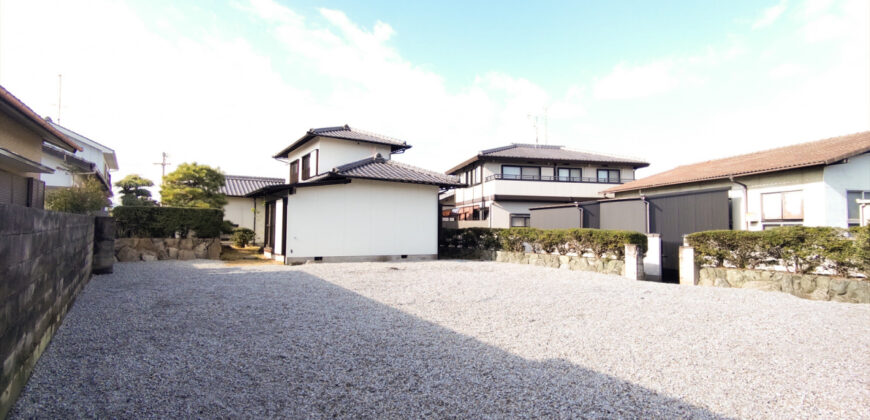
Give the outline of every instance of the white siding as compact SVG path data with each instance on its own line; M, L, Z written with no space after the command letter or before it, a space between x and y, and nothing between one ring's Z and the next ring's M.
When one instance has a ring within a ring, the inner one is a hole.
M255 234L255 243L262 243L264 238L265 216L265 210L263 198L258 198L255 205L254 199L243 197L227 197L228 203L224 207L224 218L242 227L248 228L254 230ZM256 212L253 211L256 204Z
M275 238L274 242L273 255L282 255L284 222L284 210L283 201L279 199L276 202L275 209Z
M354 180L349 184L322 186L297 189L296 194L290 196L288 206L287 258L400 255L437 255L437 196L438 188L434 186L360 180Z
M862 155L850 158L848 163L828 166L824 170L824 208L823 223L828 226L847 227L847 214L846 191L870 191L870 153Z

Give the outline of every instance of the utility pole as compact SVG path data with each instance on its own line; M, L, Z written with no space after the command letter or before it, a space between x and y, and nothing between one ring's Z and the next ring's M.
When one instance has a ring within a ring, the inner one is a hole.
M527 116L532 122L532 124L535 130L535 142L536 148L539 144L538 127L538 116L536 115L528 114Z
M162 186L164 181L165 176L165 172L166 166L170 165L170 164L167 160L169 156L166 152L162 152L162 161L157 163L152 163L155 165L160 165L162 168L161 184Z

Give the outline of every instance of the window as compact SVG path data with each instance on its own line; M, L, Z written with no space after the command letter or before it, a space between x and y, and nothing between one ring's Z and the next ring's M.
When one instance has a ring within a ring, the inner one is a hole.
M582 180L582 173L581 169L577 168L559 168L557 175L558 176L557 181L568 181L577 182Z
M803 191L789 191L791 192L767 193L762 195L762 219L765 221L803 221Z
M597 172L598 182L603 183L620 183L620 171L616 169L598 169Z
M466 177L466 173L464 172L462 173L460 173L459 176L460 183L466 184L467 182Z
M474 169L474 183L477 184L481 183L482 181L481 177L482 173L482 168L479 166Z
M530 214L511 214L510 216L511 222L510 227L529 227L530 223Z
M298 159L291 162L290 167L290 183L293 184L298 182L299 180L299 161Z
M310 158L311 156L312 155L308 154L302 157L302 180L306 180L310 178Z
M520 167L516 166L502 166L502 179L521 179L522 172Z
M857 202L857 200L866 200L870 199L870 191L847 191L847 217L849 226L858 226L860 223L860 206ZM870 211L869 209L864 211Z

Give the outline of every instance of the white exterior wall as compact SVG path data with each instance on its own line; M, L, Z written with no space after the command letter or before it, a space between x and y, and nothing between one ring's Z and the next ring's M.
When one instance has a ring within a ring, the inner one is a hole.
M297 189L295 194L289 197L288 209L287 258L402 255L437 255L438 190L436 186L354 179L350 184L331 185Z
M276 200L275 211L275 235L274 246L272 254L278 260L283 260L282 252L283 244L282 239L283 241L284 220L285 222L283 200Z
M46 166L55 170L55 172L50 174L46 173L41 174L40 179L45 182L47 187L72 187L74 184L73 174L64 169L65 165L62 160L47 153L43 153L41 163Z
M391 146L323 137L318 136L309 141L301 147L290 153L288 159L287 183L290 181L289 162L300 159L299 168L301 172L301 158L317 149L318 160L314 159L313 153L311 163L312 171L318 171L313 176L325 173L336 167L371 157L379 153L385 159L390 159L391 153ZM298 180L302 181L301 173Z
M265 214L264 200L258 197L255 202L253 198L239 197L227 197L228 203L224 207L224 218L242 227L248 228L254 230L255 234L255 243L262 243L264 238ZM256 207L256 212L252 211Z
M823 173L824 189L824 210L823 220L825 226L848 227L847 199L846 195L847 191L870 191L870 152L862 155L850 158L846 164L826 166Z

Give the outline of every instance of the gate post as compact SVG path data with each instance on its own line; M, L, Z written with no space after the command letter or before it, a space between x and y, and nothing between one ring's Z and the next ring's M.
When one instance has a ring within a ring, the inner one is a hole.
M633 280L644 280L644 272L643 261L639 254L639 249L637 245L629 244L625 244L624 277Z
M698 283L700 267L695 261L694 248L690 246L681 246L679 249L679 285L697 285Z

